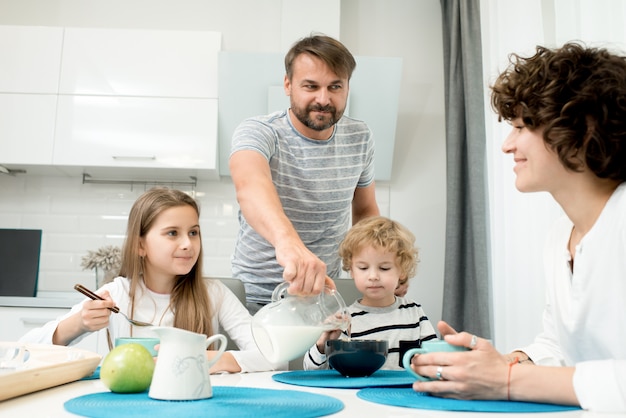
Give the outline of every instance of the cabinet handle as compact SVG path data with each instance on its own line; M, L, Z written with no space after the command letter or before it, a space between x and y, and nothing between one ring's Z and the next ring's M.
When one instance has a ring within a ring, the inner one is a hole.
M31 318L25 317L27 318L20 318L20 320L24 325L29 326L41 326L49 322L55 318Z
M113 156L111 157L115 160L119 160L132 161L132 160L137 161L152 160L156 160L156 156Z

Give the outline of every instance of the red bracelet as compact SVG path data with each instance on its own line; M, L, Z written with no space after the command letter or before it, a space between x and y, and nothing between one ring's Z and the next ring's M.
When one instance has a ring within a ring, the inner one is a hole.
M519 361L518 357L516 357L507 365L509 366L508 370L507 385L507 400L511 401L510 394L510 384L511 374L511 370L513 366L519 363Z

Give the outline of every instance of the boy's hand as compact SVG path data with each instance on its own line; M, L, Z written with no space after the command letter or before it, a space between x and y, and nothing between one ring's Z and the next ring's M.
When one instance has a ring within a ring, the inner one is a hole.
M331 340L339 338L341 334L341 330L337 329L337 330L326 331L322 333L316 344L318 350L321 354L325 354L325 344L327 340Z

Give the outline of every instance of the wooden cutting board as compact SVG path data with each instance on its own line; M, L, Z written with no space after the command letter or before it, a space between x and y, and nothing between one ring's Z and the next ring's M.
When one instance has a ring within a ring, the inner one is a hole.
M76 348L52 345L32 344L24 344L29 353L28 361L20 368L14 371L0 370L0 401L78 380L92 374L100 362L101 358L99 354Z

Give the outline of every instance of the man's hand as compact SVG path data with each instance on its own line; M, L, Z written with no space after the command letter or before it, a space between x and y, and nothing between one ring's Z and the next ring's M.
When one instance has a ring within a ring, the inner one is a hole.
M335 290L336 287L334 283L326 274L326 264L301 243L293 243L291 244L281 245L276 248L276 255L278 263L284 267L283 275L283 279L290 283L288 291L291 294L301 295L320 294L325 285Z
M398 284L398 285L395 290L395 296L399 297L403 297L407 294L408 290L408 280L403 284Z

